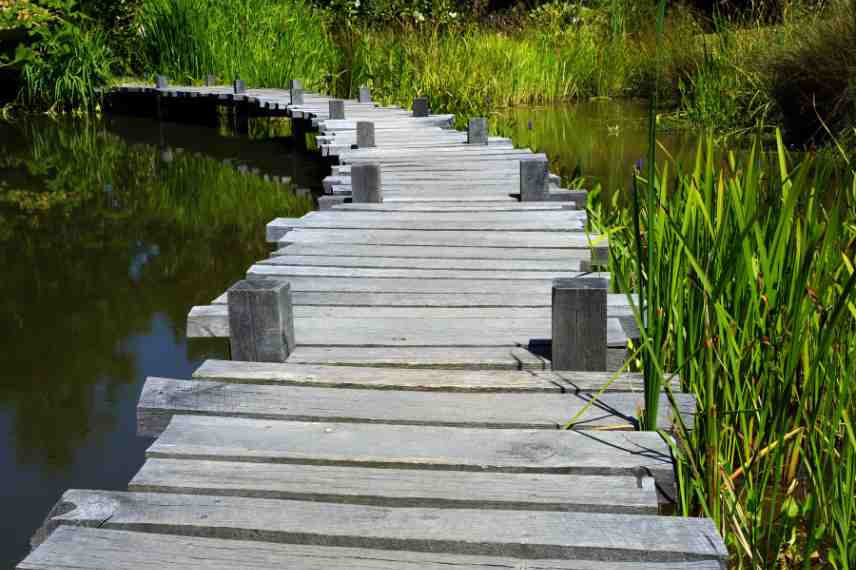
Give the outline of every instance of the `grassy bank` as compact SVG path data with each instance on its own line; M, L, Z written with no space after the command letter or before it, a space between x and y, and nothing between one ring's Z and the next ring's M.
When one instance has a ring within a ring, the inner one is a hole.
M430 1L398 6L394 0L354 3L334 1L321 5L302 0L238 0L231 2L176 0L139 0L122 4L131 8L106 21L82 14L72 1L34 0L0 7L0 28L26 28L31 37L27 49L16 55L5 54L5 65L18 65L22 79L18 101L30 109L93 108L93 88L114 76L167 74L179 82L200 81L210 72L228 81L239 76L253 85L282 87L290 78L301 78L308 87L350 97L362 83L372 86L379 101L407 105L416 94L429 95L435 110L481 115L496 107L594 97L649 97L655 88L653 79L658 72L662 120L671 124L713 127L722 132L737 132L759 124L784 125L786 136L799 143L826 132L818 116L835 132L847 131L856 111L853 70L856 65L856 10L852 0L780 2L761 19L740 11L721 18L677 3L669 7L659 51L655 43L653 7L628 0L554 1L529 9L486 14L456 10L480 3ZM88 0L81 8L103 2Z

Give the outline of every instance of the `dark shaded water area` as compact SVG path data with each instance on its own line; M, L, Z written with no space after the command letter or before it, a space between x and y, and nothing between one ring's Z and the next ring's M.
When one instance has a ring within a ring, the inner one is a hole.
M64 490L71 488L123 489L142 463L149 440L135 437L135 407L146 376L188 377L203 359L227 357L225 342L185 341L185 317L191 305L207 303L243 275L249 265L267 254L263 226L276 216L299 216L312 208L311 200L294 196L295 185L317 191L330 166L311 152L298 151L292 147L287 121L252 120L249 136L236 136L229 128L193 126L116 116L80 122L29 119L0 124L0 482L0 504L7 516L0 517L0 568L11 567L28 552L28 539ZM611 101L556 108L510 110L498 117L498 128L518 144L549 154L552 168L568 180L580 174L611 189L627 187L633 163L647 154L647 113L643 104ZM671 152L693 155L697 138L676 132L659 138Z

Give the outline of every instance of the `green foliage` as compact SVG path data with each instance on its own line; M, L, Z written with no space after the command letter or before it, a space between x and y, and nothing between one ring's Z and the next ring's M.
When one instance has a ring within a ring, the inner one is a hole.
M266 0L234 0L227 2L212 0L147 0L139 17L141 46L146 74L166 74L178 82L200 81L211 73L226 81L239 78L254 86L284 87L290 79L302 79L307 88L321 90L326 88L329 75L335 70L339 55L327 31L323 14L301 0L274 2Z
M698 410L694 430L679 430L676 444L681 511L686 515L702 514L713 518L727 539L736 567L819 567L852 568L856 510L853 499L856 482L856 438L852 438L856 399L856 271L856 171L831 168L826 161L808 156L794 165L779 137L778 150L770 157L756 148L740 159L732 152L719 160L711 143L699 148L694 166L687 172L674 162L634 180L639 197L636 209L615 202L609 213L601 203L594 208L592 219L601 231L609 231L613 274L622 291L635 290L641 278L646 283L645 305L639 309L644 331L643 352L649 356L656 370L679 373L683 388L697 396Z

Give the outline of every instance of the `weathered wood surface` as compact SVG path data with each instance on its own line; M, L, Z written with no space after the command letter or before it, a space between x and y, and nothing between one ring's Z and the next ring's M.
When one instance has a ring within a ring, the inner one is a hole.
M359 279L367 278L424 279L436 279L495 280L506 281L510 279L521 280L539 280L576 277L588 273L567 268L560 270L543 270L529 271L519 270L512 273L508 271L492 271L485 269L473 271L462 269L433 269L355 266L307 265L292 265L273 259L251 267L247 273L251 275L263 275L287 277L325 277Z
M398 390L461 392L566 392L570 393L608 391L643 392L644 382L641 373L582 372L556 371L489 371L394 369L293 364L295 363L242 363L226 360L206 360L193 374L194 378L240 383ZM676 392L681 391L678 377L666 376L663 383Z
M272 568L294 570L723 570L724 566L714 560L667 562L629 562L581 560L523 560L506 557L349 548L262 542L251 540L218 539L68 526L63 526L52 533L51 537L17 566L18 570L233 570L268 570Z
M589 237L579 232L532 232L510 231L501 232L481 231L451 231L445 230L431 231L383 230L349 230L297 229L287 232L279 242L283 245L295 243L336 243L382 245L437 246L515 248L590 249L592 242Z
M408 391L345 389L334 387L292 386L158 378L147 378L138 404L138 434L154 438L163 431L174 415L202 415L297 421L314 421L470 427L501 429L560 429L571 421L573 429L637 429L644 399L641 393L607 392L598 396L588 393L451 393ZM686 424L691 426L695 403L694 397L686 394L673 395ZM658 429L672 429L673 412L664 394L660 401Z
M429 477L421 470L306 465L160 459L149 459L128 486L130 491L300 500L371 505L518 510L544 510L617 513L657 514L659 505L653 479L649 477L623 476L583 476L534 473L499 473L464 471L432 471Z
M584 260L569 258L562 260L496 259L482 259L419 257L383 257L296 255L283 255L277 252L271 258L257 262L263 265L270 265L353 268L380 268L434 270L442 270L500 272L540 271L551 272L579 272Z
M509 263L525 260L541 260L561 263L588 260L591 253L586 249L510 247L506 248L484 247L471 247L396 245L375 245L344 243L320 243L296 243L284 246L276 250L275 255L338 256L349 256L391 258L396 257L433 259L442 258L477 260L504 260Z
M60 501L74 506L74 510L51 517L48 525L96 526L103 529L142 531L211 538L251 539L269 542L332 546L373 548L528 558L579 558L606 561L620 560L642 562L648 561L721 560L727 555L710 520L639 515L542 511L451 509L354 505L316 502L152 493L131 493L71 490L65 493Z

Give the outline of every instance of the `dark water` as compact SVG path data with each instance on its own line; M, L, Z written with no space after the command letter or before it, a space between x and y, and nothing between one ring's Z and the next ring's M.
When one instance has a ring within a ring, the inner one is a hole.
M204 357L226 357L225 342L185 341L185 317L190 306L211 300L240 277L253 261L265 255L264 224L275 216L299 216L312 207L309 199L296 199L288 187L242 171L256 169L271 176L294 176L303 184L320 184L319 170L326 167L290 151L287 141L277 138L250 141L222 135L217 130L115 118L108 121L82 123L26 121L0 125L0 481L0 568L10 568L27 553L29 537L66 488L122 489L141 464L149 441L135 437L135 406L146 375L187 377Z
M264 224L276 216L300 216L311 207L308 200L297 200L288 187L264 178L288 176L304 187L318 187L329 166L291 149L282 124L260 121L251 124L251 138L232 136L225 130L116 117L84 123L27 120L0 126L0 482L0 568L10 567L27 554L29 538L63 491L69 488L123 489L140 466L149 441L135 437L135 407L145 376L187 377L204 358L225 356L225 342L185 341L185 317L192 304L205 304L242 276L249 264L265 255ZM500 129L520 144L550 154L553 171L570 178L580 174L613 189L625 187L633 162L646 154L647 135L644 106L633 103L607 102L548 109L516 109L500 117ZM660 137L669 149L693 151L695 140L682 134Z

